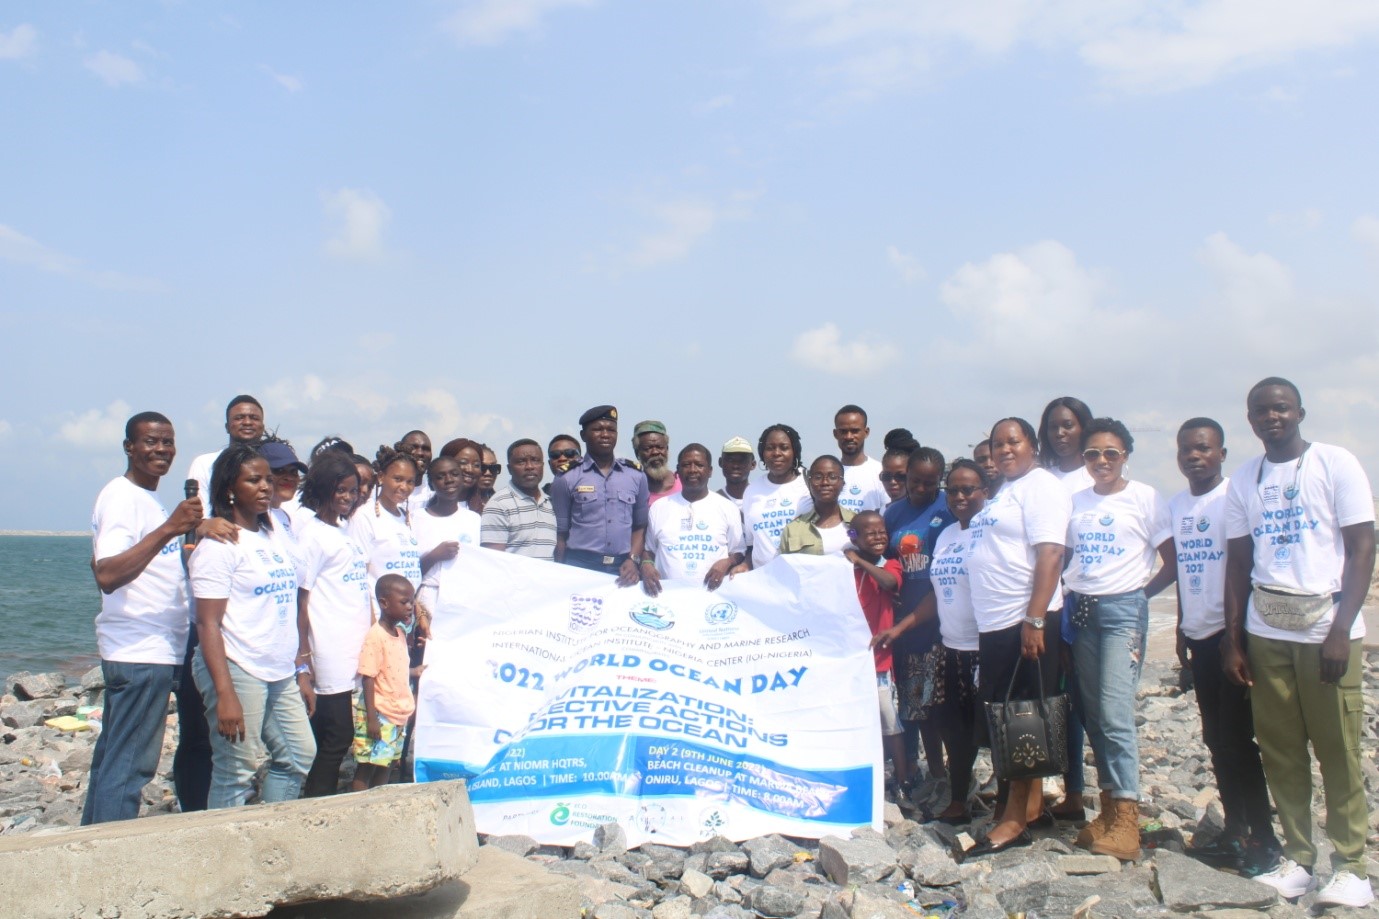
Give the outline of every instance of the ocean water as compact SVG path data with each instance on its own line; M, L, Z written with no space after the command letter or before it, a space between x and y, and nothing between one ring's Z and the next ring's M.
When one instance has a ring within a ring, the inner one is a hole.
M100 608L100 595L90 568L91 537L37 536L0 536L0 678L18 671L60 671L78 675L99 663L93 621Z

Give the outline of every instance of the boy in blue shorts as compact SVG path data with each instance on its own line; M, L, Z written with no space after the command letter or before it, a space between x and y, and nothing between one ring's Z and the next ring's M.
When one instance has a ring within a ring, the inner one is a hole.
M415 700L409 684L409 675L419 676L425 665L409 670L409 657L406 639L414 624L414 590L408 579L396 574L381 576L376 585L376 597L380 612L379 619L368 632L361 652L357 671L364 685L355 707L353 753L357 766L351 789L359 792L386 783L392 766L401 756L408 722L415 709Z

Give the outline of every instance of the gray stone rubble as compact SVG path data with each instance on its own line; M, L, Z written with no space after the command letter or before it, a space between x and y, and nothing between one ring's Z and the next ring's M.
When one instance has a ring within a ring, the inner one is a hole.
M574 879L581 889L586 916L595 919L735 919L739 917L830 919L913 919L917 915L1002 919L1021 912L1027 917L1119 917L1196 913L1206 919L1266 915L1280 919L1313 915L1314 893L1296 903L1280 902L1269 887L1214 869L1179 854L1196 832L1208 838L1221 829L1222 817L1206 751L1201 743L1194 695L1179 688L1179 672L1160 662L1146 666L1139 696L1145 858L1128 865L1072 847L1076 829L1071 823L1036 833L1035 845L987 857L964 859L961 851L983 836L992 815L979 805L969 827L917 822L948 803L945 781L922 782L911 808L887 804L884 833L865 828L815 841L770 835L737 843L719 837L684 848L647 844L628 850L626 832L615 824L599 828L588 842L569 847L543 845L526 836L492 836L485 842ZM99 703L103 685L98 668L73 683L58 674L13 674L0 688L0 836L42 832L78 825L95 731L66 732L44 726L44 721ZM1379 716L1368 706L1362 752L1371 811L1371 854L1379 853ZM170 771L176 736L176 714L170 720L158 776L144 791L144 814L176 810ZM1368 651L1364 684L1371 695L1379 686L1379 651ZM1328 916L1379 916L1379 910L1334 910ZM1324 833L1317 827L1322 866L1328 864ZM1320 775L1316 775L1316 814L1322 814ZM977 775L990 774L983 757Z

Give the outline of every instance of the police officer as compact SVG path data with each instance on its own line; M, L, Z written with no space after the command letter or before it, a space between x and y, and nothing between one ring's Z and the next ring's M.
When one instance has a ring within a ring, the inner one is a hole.
M556 518L557 534L555 561L617 575L619 587L639 583L648 507L648 484L646 476L629 460L615 459L614 452L617 440L617 409L609 404L588 409L580 418L581 436L586 448L583 460L552 483L551 499Z

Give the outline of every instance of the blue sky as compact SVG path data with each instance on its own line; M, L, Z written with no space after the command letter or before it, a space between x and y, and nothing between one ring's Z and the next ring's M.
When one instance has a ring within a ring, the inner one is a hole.
M831 450L831 412L850 401L871 412L874 455L887 428L904 426L953 457L1002 415L1037 416L1049 398L1070 393L1141 431L1132 472L1169 492L1181 486L1172 461L1172 432L1189 415L1218 416L1238 462L1257 450L1243 422L1244 391L1265 374L1294 378L1311 412L1304 434L1355 449L1374 479L1379 466L1379 179L1373 165L1379 5L1363 2L1072 0L747 0L674 4L603 0L476 0L373 4L7 2L0 13L0 386L0 527L82 529L100 484L122 470L121 427L131 412L154 408L174 418L182 454L164 494L170 503L191 457L220 443L225 399L244 390L264 400L270 424L304 449L328 432L370 448L419 426L439 441L463 434L496 445L571 429L584 407L613 401L627 422L657 416L677 443L722 441L785 420L801 430L809 456Z

